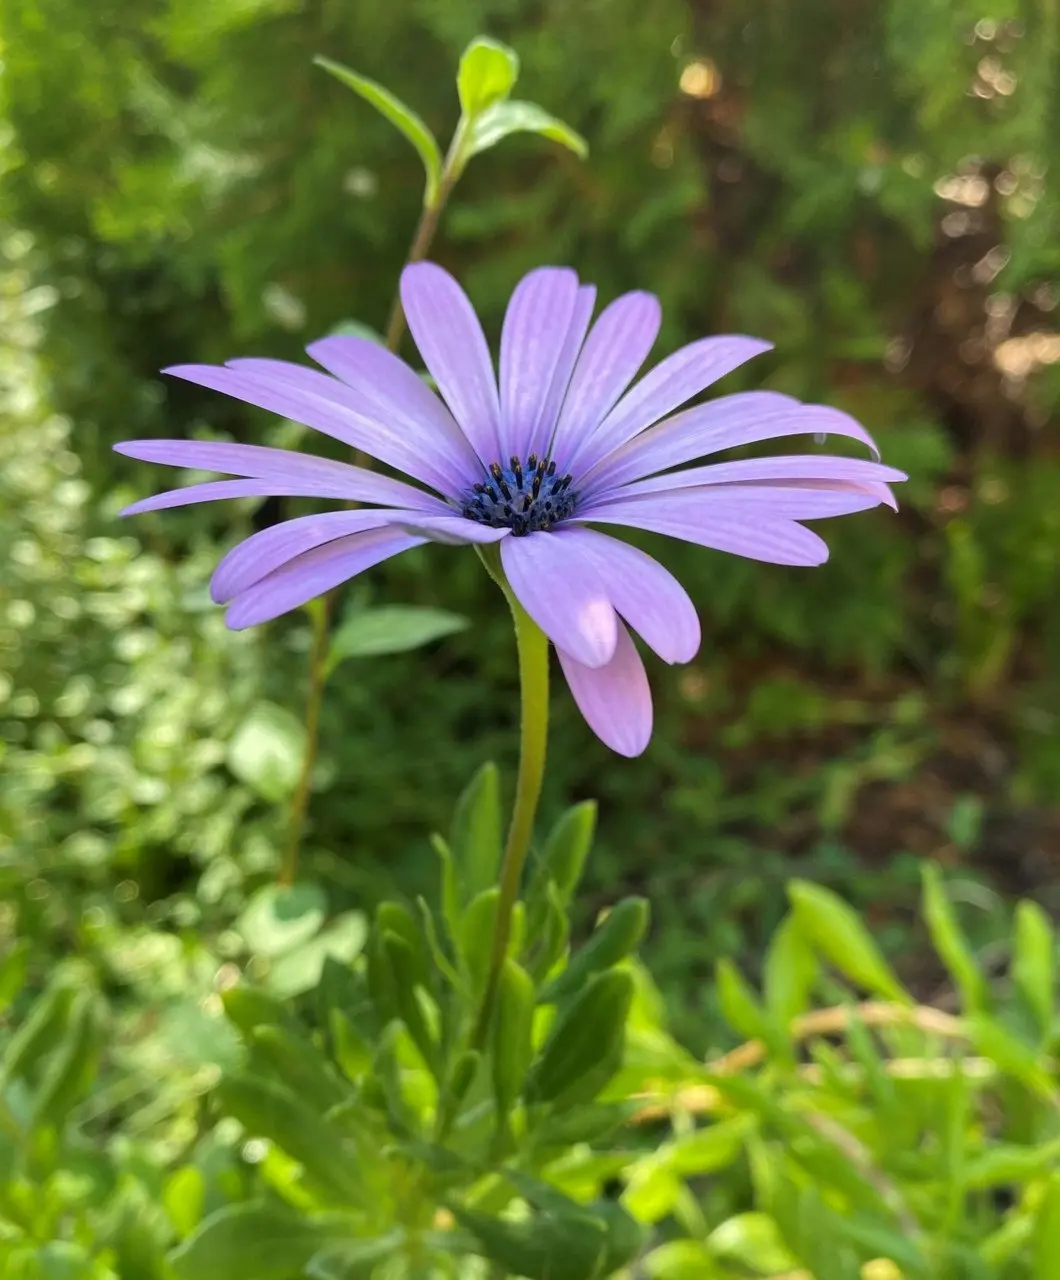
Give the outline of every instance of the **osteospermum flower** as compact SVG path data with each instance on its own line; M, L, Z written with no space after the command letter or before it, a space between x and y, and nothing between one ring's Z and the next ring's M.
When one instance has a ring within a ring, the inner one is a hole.
M852 437L878 454L867 432L848 415L774 392L748 391L673 412L771 344L745 336L711 337L681 348L629 387L657 337L661 316L658 300L644 291L624 294L604 309L590 327L596 292L567 268L541 268L526 275L513 292L503 324L497 377L481 326L466 295L451 276L433 263L406 267L400 294L411 333L441 397L399 358L369 340L341 335L312 343L307 352L326 372L273 359L236 359L223 366L181 365L166 372L308 425L402 473L416 485L346 463L274 448L177 440L134 441L115 447L132 458L240 477L179 488L133 504L124 515L226 498L274 496L327 498L370 505L294 518L254 534L223 556L210 587L234 629L272 620L388 558L425 543L498 544L503 571L520 602L554 645L573 696L589 725L606 744L623 755L639 755L651 737L652 703L644 667L626 625L667 663L688 662L701 644L698 614L678 581L652 557L601 529L641 529L753 559L785 565L818 565L827 559L827 546L801 522L895 502L888 485L904 475L875 461L811 454L733 460L680 469L704 455L773 438L824 432Z

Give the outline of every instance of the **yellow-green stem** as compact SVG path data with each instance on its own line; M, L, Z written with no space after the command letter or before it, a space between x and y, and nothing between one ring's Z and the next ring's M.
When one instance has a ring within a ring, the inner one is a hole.
M521 708L520 753L515 800L500 874L500 892L495 923L490 968L472 1043L481 1049L487 1035L500 973L509 946L513 911L517 902L543 780L547 745L549 684L548 639L523 608L506 582L484 556L487 567L502 587L512 612L518 652Z

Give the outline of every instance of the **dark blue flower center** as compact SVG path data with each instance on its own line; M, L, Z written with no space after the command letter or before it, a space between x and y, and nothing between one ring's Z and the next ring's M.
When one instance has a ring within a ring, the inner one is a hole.
M497 528L509 528L514 536L524 536L533 532L548 530L559 521L571 515L576 507L577 494L571 490L573 475L557 476L555 461L530 454L524 466L518 457L512 457L505 469L497 461L490 465L488 478L474 486L464 497L461 512L466 518Z

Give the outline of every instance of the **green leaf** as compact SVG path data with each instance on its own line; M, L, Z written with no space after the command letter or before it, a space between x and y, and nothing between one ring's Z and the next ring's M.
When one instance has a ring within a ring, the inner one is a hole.
M1060 1275L1060 1173L1054 1173L1050 1179L1036 1215L1033 1240L1034 1260L1033 1280L1057 1280Z
M267 801L280 804L294 793L300 779L306 746L306 737L303 723L287 709L269 702L261 702L255 706L234 734L228 746L227 763L233 775Z
M274 960L265 979L270 990L283 997L291 997L314 988L320 980L325 965L328 959L348 963L357 957L363 949L368 935L368 923L363 913L353 910L336 917L327 928L309 941Z
M923 882L923 911L934 946L960 990L963 1006L966 1012L973 1013L987 1008L989 997L988 989L946 894L939 868L935 864L925 863L922 868Z
M390 931L383 931L382 942L394 980L394 995L399 1015L424 1060L437 1077L440 1070L439 1047L432 1035L422 1008L417 997L416 987L421 977L420 971L421 967L415 951L404 938Z
M191 1235L201 1220L205 1198L205 1180L200 1170L192 1165L186 1165L177 1169L167 1180L162 1192L162 1204L178 1236L183 1239Z
M469 44L460 60L457 84L462 111L466 117L472 118L497 102L507 98L518 77L519 61L514 51L502 44L485 37L478 37Z
M535 994L533 981L524 969L510 958L505 960L499 976L492 1036L492 1077L498 1116L503 1120L521 1094L533 1056L533 1021L535 1006Z
M477 997L484 989L491 959L496 916L500 895L499 888L493 887L478 894L470 903L463 914L460 926L460 946L465 965L471 980L473 994Z
M611 969L595 976L559 1018L530 1077L526 1094L531 1102L549 1102L560 1108L591 1101L620 1066L626 1023L634 993L634 982L630 972L620 969Z
M302 882L292 886L266 885L253 894L234 926L249 950L258 955L269 957L279 956L306 942L317 934L325 919L327 904L324 892L316 883Z
M1033 1014L1042 1038L1047 1038L1051 1033L1054 1011L1054 942L1052 928L1047 915L1038 904L1028 900L1018 902L1016 909L1011 977L1016 988Z
M469 901L495 884L501 857L503 836L499 773L495 764L487 763L478 770L462 794L457 804L449 844L463 889L465 900Z
M411 651L467 628L469 623L467 618L444 610L420 606L394 605L358 610L345 620L333 634L324 673L329 676L340 663L346 659L372 657Z
M644 1274L651 1280L711 1280L720 1275L713 1257L704 1244L690 1239L668 1241L653 1250L643 1259Z
M788 890L799 927L818 952L840 972L865 989L897 1003L908 1005L912 1003L911 998L903 989L856 912L837 895L821 886L802 880L793 880Z
M357 1173L358 1163L357 1153L347 1137L342 1139L335 1128L320 1118L315 1109L283 1086L256 1076L244 1074L224 1078L216 1090L221 1105L242 1124L250 1135L268 1139L304 1167L307 1177L339 1204L359 1203L363 1198L363 1188Z
M614 966L634 952L646 934L650 918L650 906L647 899L640 897L629 897L619 902L598 925L591 937L572 957L566 969L542 993L542 1002L555 1002L580 989L593 974Z
M32 1124L61 1124L69 1111L89 1089L95 1078L101 1050L101 1034L94 997L88 992L77 995L61 1040L48 1063L32 1105Z
M340 1103L347 1097L348 1091L330 1069L328 1062L311 1041L285 1028L272 1025L257 1027L250 1036L254 1052L253 1069L257 1072L265 1068L299 1097L312 1103L320 1115L329 1108Z
M741 1263L762 1275L794 1271L799 1264L785 1246L776 1222L769 1215L759 1212L749 1212L736 1215L721 1223L707 1238L707 1244L716 1256Z
M399 1227L382 1236L366 1239L352 1239L334 1242L313 1256L305 1270L310 1280L366 1280L377 1273L376 1265L394 1254L404 1245L406 1238L404 1230Z
M1054 1098L1054 1088L1051 1076L1034 1047L1024 1041L999 1021L985 1014L976 1014L968 1019L969 1035L977 1051L994 1062L1002 1072L1018 1080L1042 1098L1049 1099Z
M535 104L521 101L495 102L475 118L468 128L461 151L461 162L465 163L472 156L491 148L505 138L515 133L530 132L545 137L562 145L584 160L588 154L588 145L580 135L563 122L554 117Z
M317 55L314 62L369 103L405 136L419 154L425 170L426 180L424 199L425 206L431 205L437 197L443 163L440 148L429 128L419 116L381 85L328 58Z
M334 1238L335 1232L320 1221L293 1214L279 1203L250 1202L223 1208L212 1214L192 1236L169 1255L169 1261L179 1280L235 1280L239 1277L256 1280L289 1280L303 1270L314 1256Z
M63 982L50 988L35 1002L26 1018L7 1044L0 1066L0 1089L12 1078L30 1073L38 1061L52 1051L61 1040L69 1017L75 994L73 988Z
M0 1012L4 1011L21 990L25 982L29 949L28 943L23 940L16 943L8 950L0 964Z
M819 967L815 956L799 927L795 915L789 913L774 933L765 956L763 978L765 1004L772 1021L787 1035L794 1019L809 1010L812 991L819 975Z
M585 801L568 809L557 822L547 837L542 855L532 877L528 898L531 904L530 933L534 935L539 910L543 916L549 881L554 885L559 905L564 908L568 906L580 880L594 837L598 807L594 801Z
M716 964L716 981L720 1006L725 1019L734 1030L746 1040L768 1040L770 1029L765 1014L754 993L736 966L727 958L722 958Z

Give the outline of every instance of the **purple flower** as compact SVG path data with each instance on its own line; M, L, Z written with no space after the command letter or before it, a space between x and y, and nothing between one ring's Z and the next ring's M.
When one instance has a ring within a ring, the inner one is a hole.
M235 476L159 494L128 507L127 514L226 498L257 496L317 497L370 505L295 518L252 535L224 556L211 580L212 599L228 606L227 623L237 629L272 620L390 557L424 543L500 543L501 562L514 593L555 646L571 692L593 731L616 752L635 757L651 738L652 706L646 674L626 624L667 663L688 662L701 644L698 616L682 585L651 556L591 526L626 526L771 563L815 566L828 558L824 541L800 522L895 503L888 484L906 477L879 462L812 454L733 460L675 470L707 454L774 438L825 432L852 437L879 455L866 431L848 415L774 392L746 391L673 412L771 344L741 335L702 339L676 351L629 388L658 335L661 315L657 298L641 291L622 295L590 325L596 293L567 268L543 268L530 272L515 288L502 327L498 379L476 312L454 278L433 263L419 263L404 270L400 292L411 332L440 393L439 399L402 360L369 340L341 335L314 342L307 352L327 373L272 359L238 359L219 366L182 365L166 372L312 426L415 480L416 485L342 462L260 446L168 440L133 441L115 447L132 458Z

